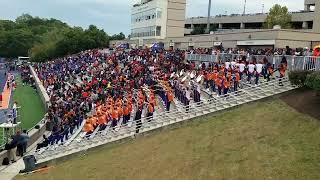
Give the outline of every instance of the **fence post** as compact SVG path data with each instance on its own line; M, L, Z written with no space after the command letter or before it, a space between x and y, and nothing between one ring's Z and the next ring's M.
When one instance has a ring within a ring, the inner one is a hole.
M305 55L303 62L303 66L302 69L305 70L306 57Z
M292 56L291 69L291 71L294 71L295 57L296 56Z
M273 56L273 61L272 65L273 63L273 68L275 68L276 59L275 58L277 57Z

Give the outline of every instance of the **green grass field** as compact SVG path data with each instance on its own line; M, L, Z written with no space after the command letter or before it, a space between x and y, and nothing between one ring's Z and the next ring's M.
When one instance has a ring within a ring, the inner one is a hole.
M279 99L264 101L242 106L234 110L227 111L215 116L200 118L196 122L191 122L175 129L169 129L125 143L112 145L102 148L90 151L86 154L58 165L45 172L21 176L17 176L15 180L70 180L74 179L81 180L109 180L113 179L160 180L167 180L235 179L278 179L282 180L301 179L320 179L320 121L298 112Z
M23 86L20 77L18 77L16 81L17 81L17 85L18 85L16 89L13 93L13 102L16 101L21 108L21 109L18 110L19 116L19 121L21 121L22 122L21 127L23 129L29 129L36 125L44 116L45 112L45 107L44 107L40 97L35 89L34 89L28 85ZM0 144L2 144L1 141L2 141L2 137L0 139ZM0 136L2 136L2 131L1 133L0 131Z
M25 129L29 129L31 128L39 122L44 116L45 112L45 108L37 91L28 85L23 86L20 78L17 78L18 86L14 93L13 94L13 101L16 101L21 108L19 112L20 117L19 119L22 123L22 128Z

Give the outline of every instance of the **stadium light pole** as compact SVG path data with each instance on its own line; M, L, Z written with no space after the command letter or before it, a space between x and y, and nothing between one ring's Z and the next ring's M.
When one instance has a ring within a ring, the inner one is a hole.
M246 13L246 8L247 0L245 0L244 7L243 15L247 14Z
M208 7L208 13L207 22L207 26L206 30L209 35L210 31L210 23L211 9L211 0L209 0Z

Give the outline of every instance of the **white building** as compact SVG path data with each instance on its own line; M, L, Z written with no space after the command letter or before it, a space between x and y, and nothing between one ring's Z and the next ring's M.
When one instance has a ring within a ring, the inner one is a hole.
M210 34L194 35L190 35L192 30L196 27L207 27L207 17L189 18L185 18L186 4L186 0L140 0L140 3L134 5L132 8L131 39L123 41L112 41L111 44L116 46L122 43L129 43L132 47L141 46L148 46L158 42L163 42L166 48L172 47L181 49L196 48L209 48L218 45L222 43L225 48L250 48L257 47L261 48L265 47L270 48L283 48L286 46L293 48L307 47L312 48L320 44L320 0L305 0L305 6L303 11L299 12L291 12L292 16L292 29L263 29L263 25L268 14L255 14L235 15L210 17L210 25L218 30Z
M131 18L131 40L139 40L139 46L144 45L143 40L151 40L158 41L166 39L168 37L183 37L184 35L185 16L186 4L186 0L141 0L141 2L137 4L133 5L132 9Z

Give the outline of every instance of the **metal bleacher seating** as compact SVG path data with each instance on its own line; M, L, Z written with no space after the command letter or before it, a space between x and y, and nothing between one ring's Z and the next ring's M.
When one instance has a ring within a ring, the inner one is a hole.
M172 108L169 112L157 112L155 113L151 122L147 121L146 117L142 117L143 126L139 129L139 133L147 132L159 128L204 115L223 110L243 104L261 99L295 89L296 87L291 85L287 77L282 79L277 78L268 82L261 82L258 86L248 85L235 92L232 92L224 96L210 96L201 100L199 103L191 103L188 107L188 112L186 107L176 101L175 104L176 108ZM88 137L83 136L79 131L76 140L71 140L70 143L54 147L54 149L47 150L40 153L34 154L39 162L43 162L60 157L81 151L129 137L133 137L136 133L136 124L132 117L127 125L122 125L122 123L118 123L116 130L112 130L109 123L106 129L102 131L97 131L88 138ZM281 85L279 82L281 80Z

